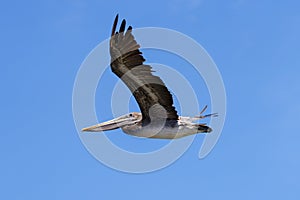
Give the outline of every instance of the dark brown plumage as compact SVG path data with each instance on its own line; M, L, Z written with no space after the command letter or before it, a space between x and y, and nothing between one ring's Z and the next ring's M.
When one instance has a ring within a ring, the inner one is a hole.
M178 115L173 104L172 96L163 82L159 77L152 74L153 71L151 66L144 64L145 59L143 58L142 53L139 49L140 45L135 40L132 34L132 28L130 25L125 32L126 22L127 21L123 20L118 33L116 29L118 21L118 16L117 14L113 24L110 42L111 68L114 73L126 84L134 96L141 110L143 119L142 118L143 123L148 123L151 121L150 114L150 109L163 107L165 111L165 115L155 111L156 115L155 117L159 119L162 115L168 121L178 121Z
M208 133L212 131L212 129L204 124L194 123L194 122L207 117L216 116L216 114L202 115L201 114L206 110L207 106L202 110L200 116L188 117L178 116L173 104L172 96L165 85L159 77L153 75L151 66L144 64L145 59L144 59L140 50L139 51L140 46L135 40L132 34L132 27L130 26L126 29L126 21L123 20L118 31L117 32L118 14L114 21L110 42L111 66L112 71L126 84L135 98L142 112L133 112L108 121L104 122L88 127L82 129L82 131L96 132L105 131L121 128L127 134L139 137L149 138L170 139L179 138L199 133Z

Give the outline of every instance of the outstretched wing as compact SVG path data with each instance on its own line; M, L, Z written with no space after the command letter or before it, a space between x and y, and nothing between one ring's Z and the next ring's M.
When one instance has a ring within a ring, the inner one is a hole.
M153 71L151 66L143 63L145 60L142 55L142 52L139 50L140 46L135 40L132 34L132 28L130 25L125 32L126 21L123 20L120 27L119 32L116 32L116 28L118 21L118 15L117 15L113 24L111 37L110 42L111 68L114 73L125 83L130 90L134 96L141 110L143 118L143 122L150 122L150 108L161 105L157 107L163 107L166 112L166 120L177 120L178 116L174 106L172 96L163 82L159 77L152 74Z

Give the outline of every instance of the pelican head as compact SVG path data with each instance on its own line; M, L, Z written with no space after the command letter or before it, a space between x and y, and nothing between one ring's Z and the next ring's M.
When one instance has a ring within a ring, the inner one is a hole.
M82 131L95 132L106 131L115 129L120 128L126 127L127 126L134 125L142 120L142 114L137 112L133 112L128 114L127 114L111 120L104 122L88 127L82 129Z

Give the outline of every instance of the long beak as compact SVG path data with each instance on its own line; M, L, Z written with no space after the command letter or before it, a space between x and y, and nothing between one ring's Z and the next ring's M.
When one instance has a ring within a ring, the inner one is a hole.
M95 125L88 127L82 129L82 131L91 132L95 132L106 131L116 129L122 127L124 125L126 125L129 119L128 118L120 117L115 119Z

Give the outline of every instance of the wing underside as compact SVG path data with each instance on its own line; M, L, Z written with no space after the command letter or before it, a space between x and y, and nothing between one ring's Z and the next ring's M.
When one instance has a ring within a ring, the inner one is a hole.
M157 115L154 116L163 116L167 120L178 120L178 115L173 104L173 100L171 94L163 82L159 77L152 74L153 71L151 66L144 64L145 59L143 58L142 53L139 49L140 45L137 43L132 34L132 28L130 25L125 32L126 22L124 19L122 22L119 31L116 31L118 20L118 15L117 15L114 22L110 42L111 66L112 71L123 81L130 90L135 98L141 110L143 118L143 122L150 122L152 117L151 110ZM152 109L156 107L163 108L165 115L157 113L157 109Z

